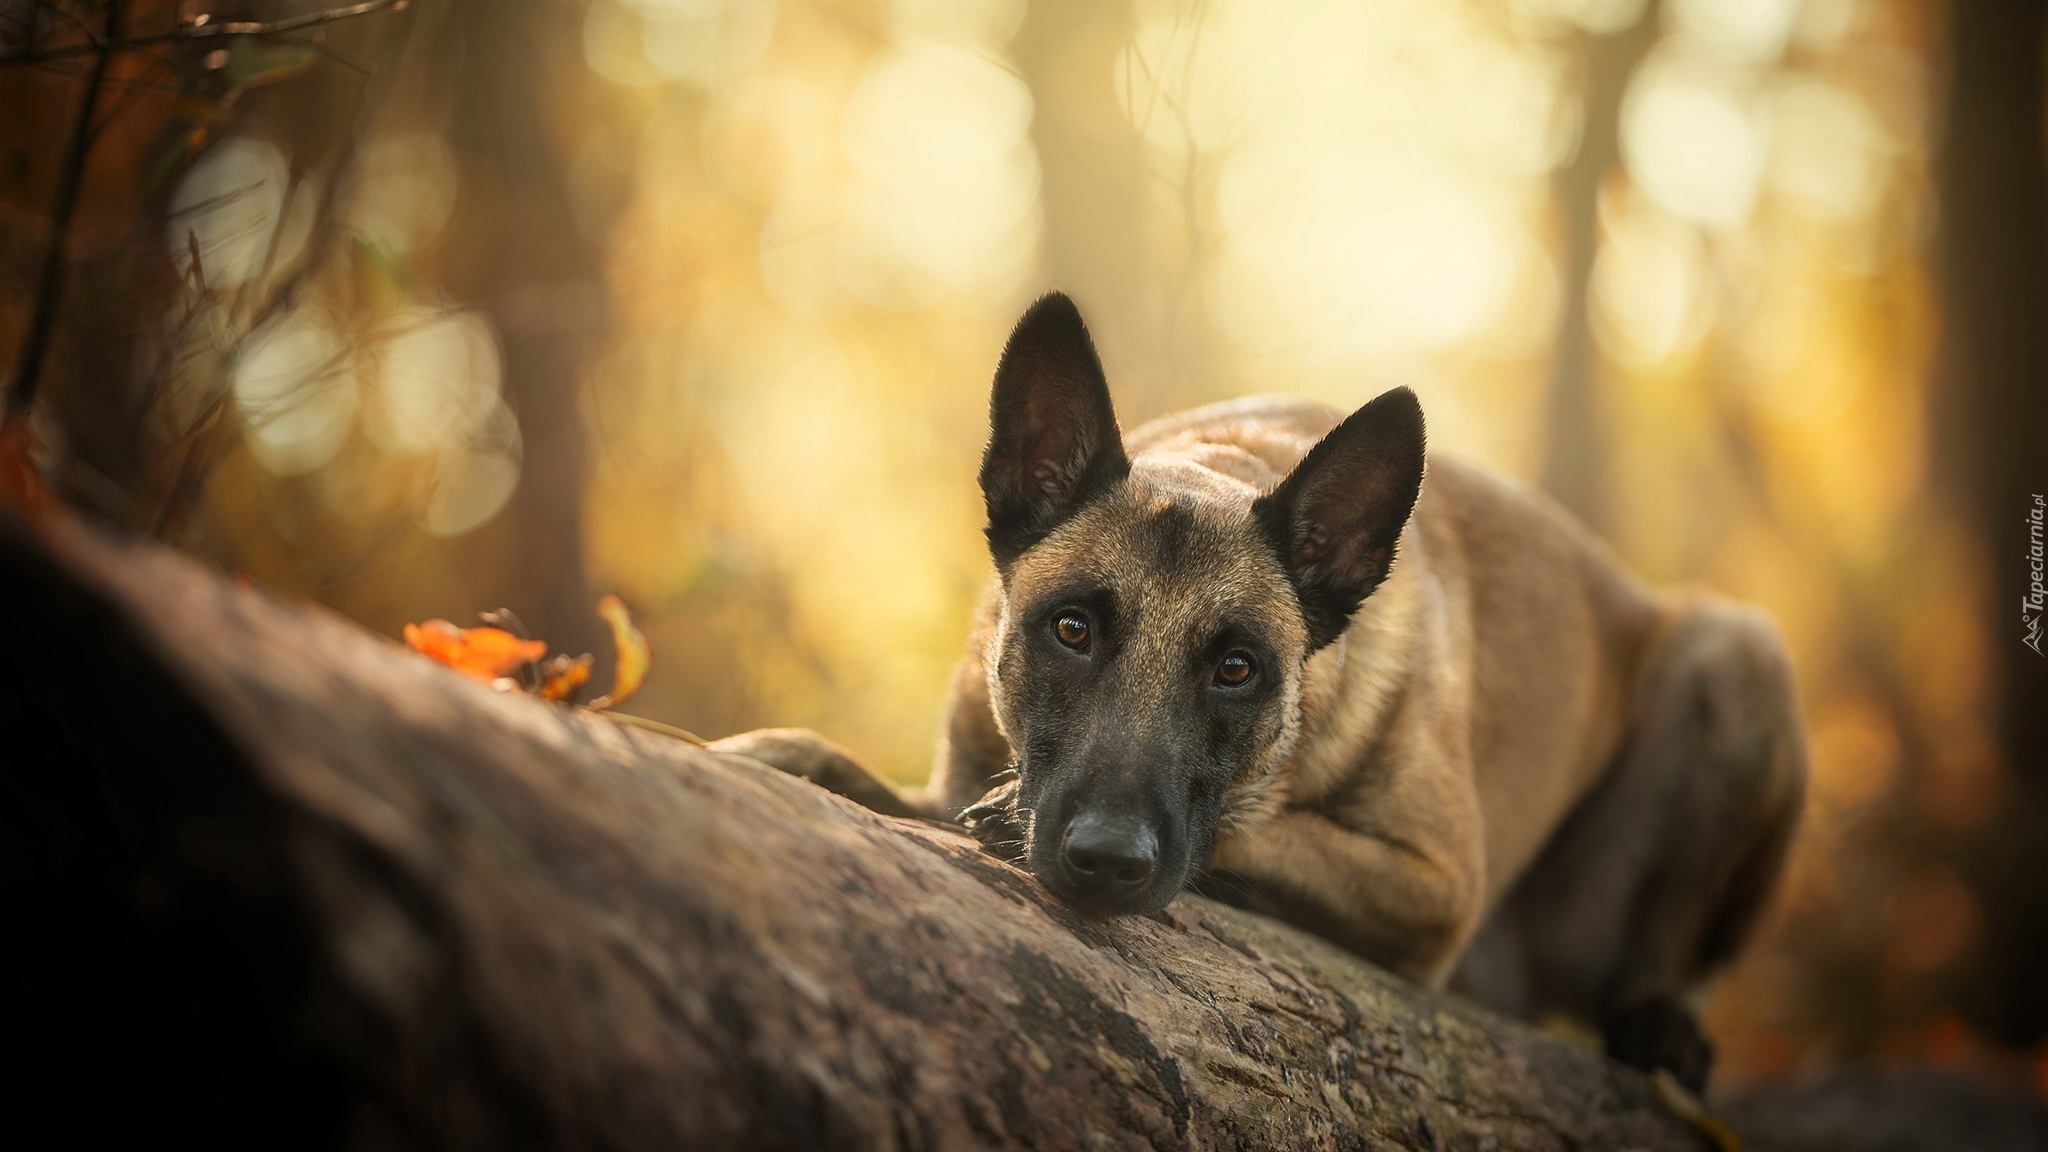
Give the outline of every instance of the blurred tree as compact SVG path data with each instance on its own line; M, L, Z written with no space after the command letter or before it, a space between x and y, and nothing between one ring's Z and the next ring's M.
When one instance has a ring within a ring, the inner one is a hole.
M1604 454L1594 383L1598 359L1590 324L1591 282L1599 244L1599 207L1602 188L1620 165L1620 123L1624 98L1639 64L1659 37L1659 4L1652 0L1633 23L1614 31L1581 34L1578 54L1580 123L1577 146L1570 160L1556 171L1554 190L1560 222L1563 274L1563 300L1549 389L1548 438L1542 481L1544 489L1591 526L1604 527L1599 497Z
M1118 55L1131 40L1134 19L1128 0L1039 0L1030 5L1014 47L1034 97L1033 138L1042 169L1041 195L1045 219L1045 251L1052 284L1084 301L1114 378L1124 387L1146 383L1167 350L1156 308L1156 286L1148 283L1147 220L1148 176L1143 164L1143 143L1120 107L1115 85Z
M114 52L100 52L90 63L72 123L66 125L64 144L56 168L56 185L47 228L46 249L34 286L33 301L17 367L6 393L6 411L9 419L26 412L32 406L62 306L70 231L96 130L96 119ZM100 38L109 41L119 38L127 6L124 0L111 0L101 17Z
M517 417L524 444L524 465L507 517L514 542L498 597L517 612L532 632L567 652L606 652L585 576L583 537L587 463L579 397L579 374L596 346L607 310L600 249L579 233L570 203L565 163L551 134L560 108L574 104L573 84L587 81L581 58L582 8L559 0L457 0L438 57L455 66L450 142L461 157L463 179L445 279L455 293L487 310L503 341L504 392Z
M1934 395L1946 474L1985 548L1989 568L1987 629L1993 643L2000 739L2016 788L1997 832L1984 847L1980 868L1990 934L1979 1008L1983 1024L2007 1044L2031 1045L2048 1032L2048 661L2022 645L2019 604L2030 583L2026 516L2034 495L2048 493L2048 309L2048 162L2043 143L2043 56L2048 4L1959 2L1950 8L1952 88L1939 164L1947 377Z

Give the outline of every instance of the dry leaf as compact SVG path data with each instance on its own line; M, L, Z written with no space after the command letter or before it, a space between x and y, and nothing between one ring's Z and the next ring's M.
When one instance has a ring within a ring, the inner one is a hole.
M513 673L546 657L546 642L522 639L519 634L493 625L506 622L523 632L524 628L508 610L482 614L487 625L465 629L440 618L404 626L405 641L415 650L470 677L504 691L524 689L550 701L574 703L590 679L594 661L589 654L574 658L559 653L520 682ZM613 691L586 706L599 711L622 702L639 690L651 663L651 647L619 597L608 595L601 599L596 609L612 630L618 654Z
M546 654L545 642L523 640L507 631L490 627L462 629L445 620L434 619L418 625L408 623L403 631L407 644L415 650L472 678L487 684L507 676L524 664L538 660Z
M590 703L589 708L600 710L621 704L639 689L651 663L651 648L645 636L634 624L624 602L614 595L607 595L598 602L597 611L612 629L618 655L612 692Z
M1688 1124L1709 1141L1718 1152L1741 1152L1742 1140L1725 1122L1708 1110L1698 1096L1682 1085L1670 1071L1660 1066L1650 1076L1654 1095L1667 1110Z
M593 665L593 656L585 654L572 660L565 654L559 654L541 668L542 681L537 693L544 700L573 702L590 678Z

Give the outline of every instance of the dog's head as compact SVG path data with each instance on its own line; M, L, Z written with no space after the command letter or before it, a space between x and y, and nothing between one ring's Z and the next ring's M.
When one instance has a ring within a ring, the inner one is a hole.
M994 381L989 442L980 476L988 511L987 537L1002 580L1002 606L987 662L995 715L1017 754L1019 815L1028 814L1027 861L1042 883L1077 907L1109 914L1162 908L1208 858L1219 823L1236 797L1256 788L1292 753L1299 727L1302 676L1308 657L1343 634L1354 611L1388 572L1398 538L1418 496L1424 461L1422 415L1411 391L1384 394L1334 428L1274 490L1258 496L1201 469L1127 457L1097 355L1072 302L1057 293L1031 307L1009 339Z

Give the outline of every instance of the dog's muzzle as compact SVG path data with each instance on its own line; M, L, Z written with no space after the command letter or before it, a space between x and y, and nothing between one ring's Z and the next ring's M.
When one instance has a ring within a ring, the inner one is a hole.
M1147 822L1086 811L1070 822L1061 839L1056 861L1062 883L1080 902L1116 907L1128 906L1150 886L1161 864L1159 837Z

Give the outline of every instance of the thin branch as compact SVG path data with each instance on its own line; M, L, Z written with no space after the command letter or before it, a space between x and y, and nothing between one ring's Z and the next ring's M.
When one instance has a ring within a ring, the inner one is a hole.
M275 286L247 319L243 331L252 332L293 305L302 287L320 265L332 240L331 230L324 227L334 221L338 197L347 180L360 148L370 131L370 118L377 104L367 83L356 106L348 132L347 144L334 171L325 180L315 212L316 232L308 241L308 250L298 267ZM391 25L386 43L380 47L381 60L373 62L371 77L396 61L413 17L407 15ZM266 282L270 273L270 254L266 255L264 278ZM402 1L392 10L402 12L408 10ZM239 316L239 300L233 312Z
M21 353L21 359L4 405L7 420L26 414L33 401L60 308L68 233L81 190L86 162L94 136L94 119L112 53L103 53L96 59L88 80L60 173L60 181L51 221L48 246L35 299L35 310ZM112 0L107 11L104 38L110 42L118 38L126 0Z
M242 320L242 300L239 294L227 310L230 324L237 323L243 339L292 307L303 288L329 255L337 197L363 140L368 135L370 119L377 102L366 75L365 86L353 112L347 144L334 171L325 179L314 214L315 230L297 267L275 284L269 284L278 236L292 207L289 189L257 282L268 288ZM146 523L146 534L157 539L167 538L179 524L182 516L194 503L218 457L209 448L229 393L229 383L223 379L213 392L209 404L175 447L182 448L180 460L168 470L169 479ZM412 17L406 0L377 5L404 14L390 25L368 76L373 76L395 61L405 41Z
M367 59L331 45L317 33L300 35L282 35L277 37L279 42L316 51L331 60L365 77L374 76L376 66Z
M123 117L133 106L142 92L149 90L141 86L122 83L122 77L109 75L104 82L112 90L113 104L100 117L99 122L91 126L91 135L88 147L95 146L104 131ZM143 57L154 70L169 67L168 62L156 57Z
M266 181L257 179L223 193L202 199L166 212L165 219L167 223L207 212L245 198L262 189Z
M40 5L35 11L51 16L76 29L78 33L90 39L95 35L94 29L81 17L70 10L68 6L60 3ZM34 15L29 15L26 20L26 25L33 34L34 22Z
M180 92L186 85L172 81L139 76L135 77L111 76L106 77L105 84L111 89L134 88L165 92ZM89 75L92 65L88 62L64 61L44 63L36 66L43 74L73 80ZM168 67L168 62L159 58L146 57L153 66Z
M190 357L191 335L193 328L213 303L213 293L207 289L201 276L194 279L194 291L187 296L175 322L162 340L148 372L143 379L138 400L132 407L127 424L127 442L133 444L141 441L151 417L157 413L158 405L168 388L167 382L173 369ZM184 433L181 429L169 437L175 445L182 444ZM196 236L188 229L188 240L196 241ZM199 266L195 252L194 265Z
M196 22L181 25L172 31L122 39L112 31L98 39L45 46L33 46L0 53L0 66L21 63L37 63L71 56L132 51L174 43L200 42L233 37L272 36L299 31L388 10L399 11L407 7L411 0L365 0L365 2L270 22L236 21L217 23Z

